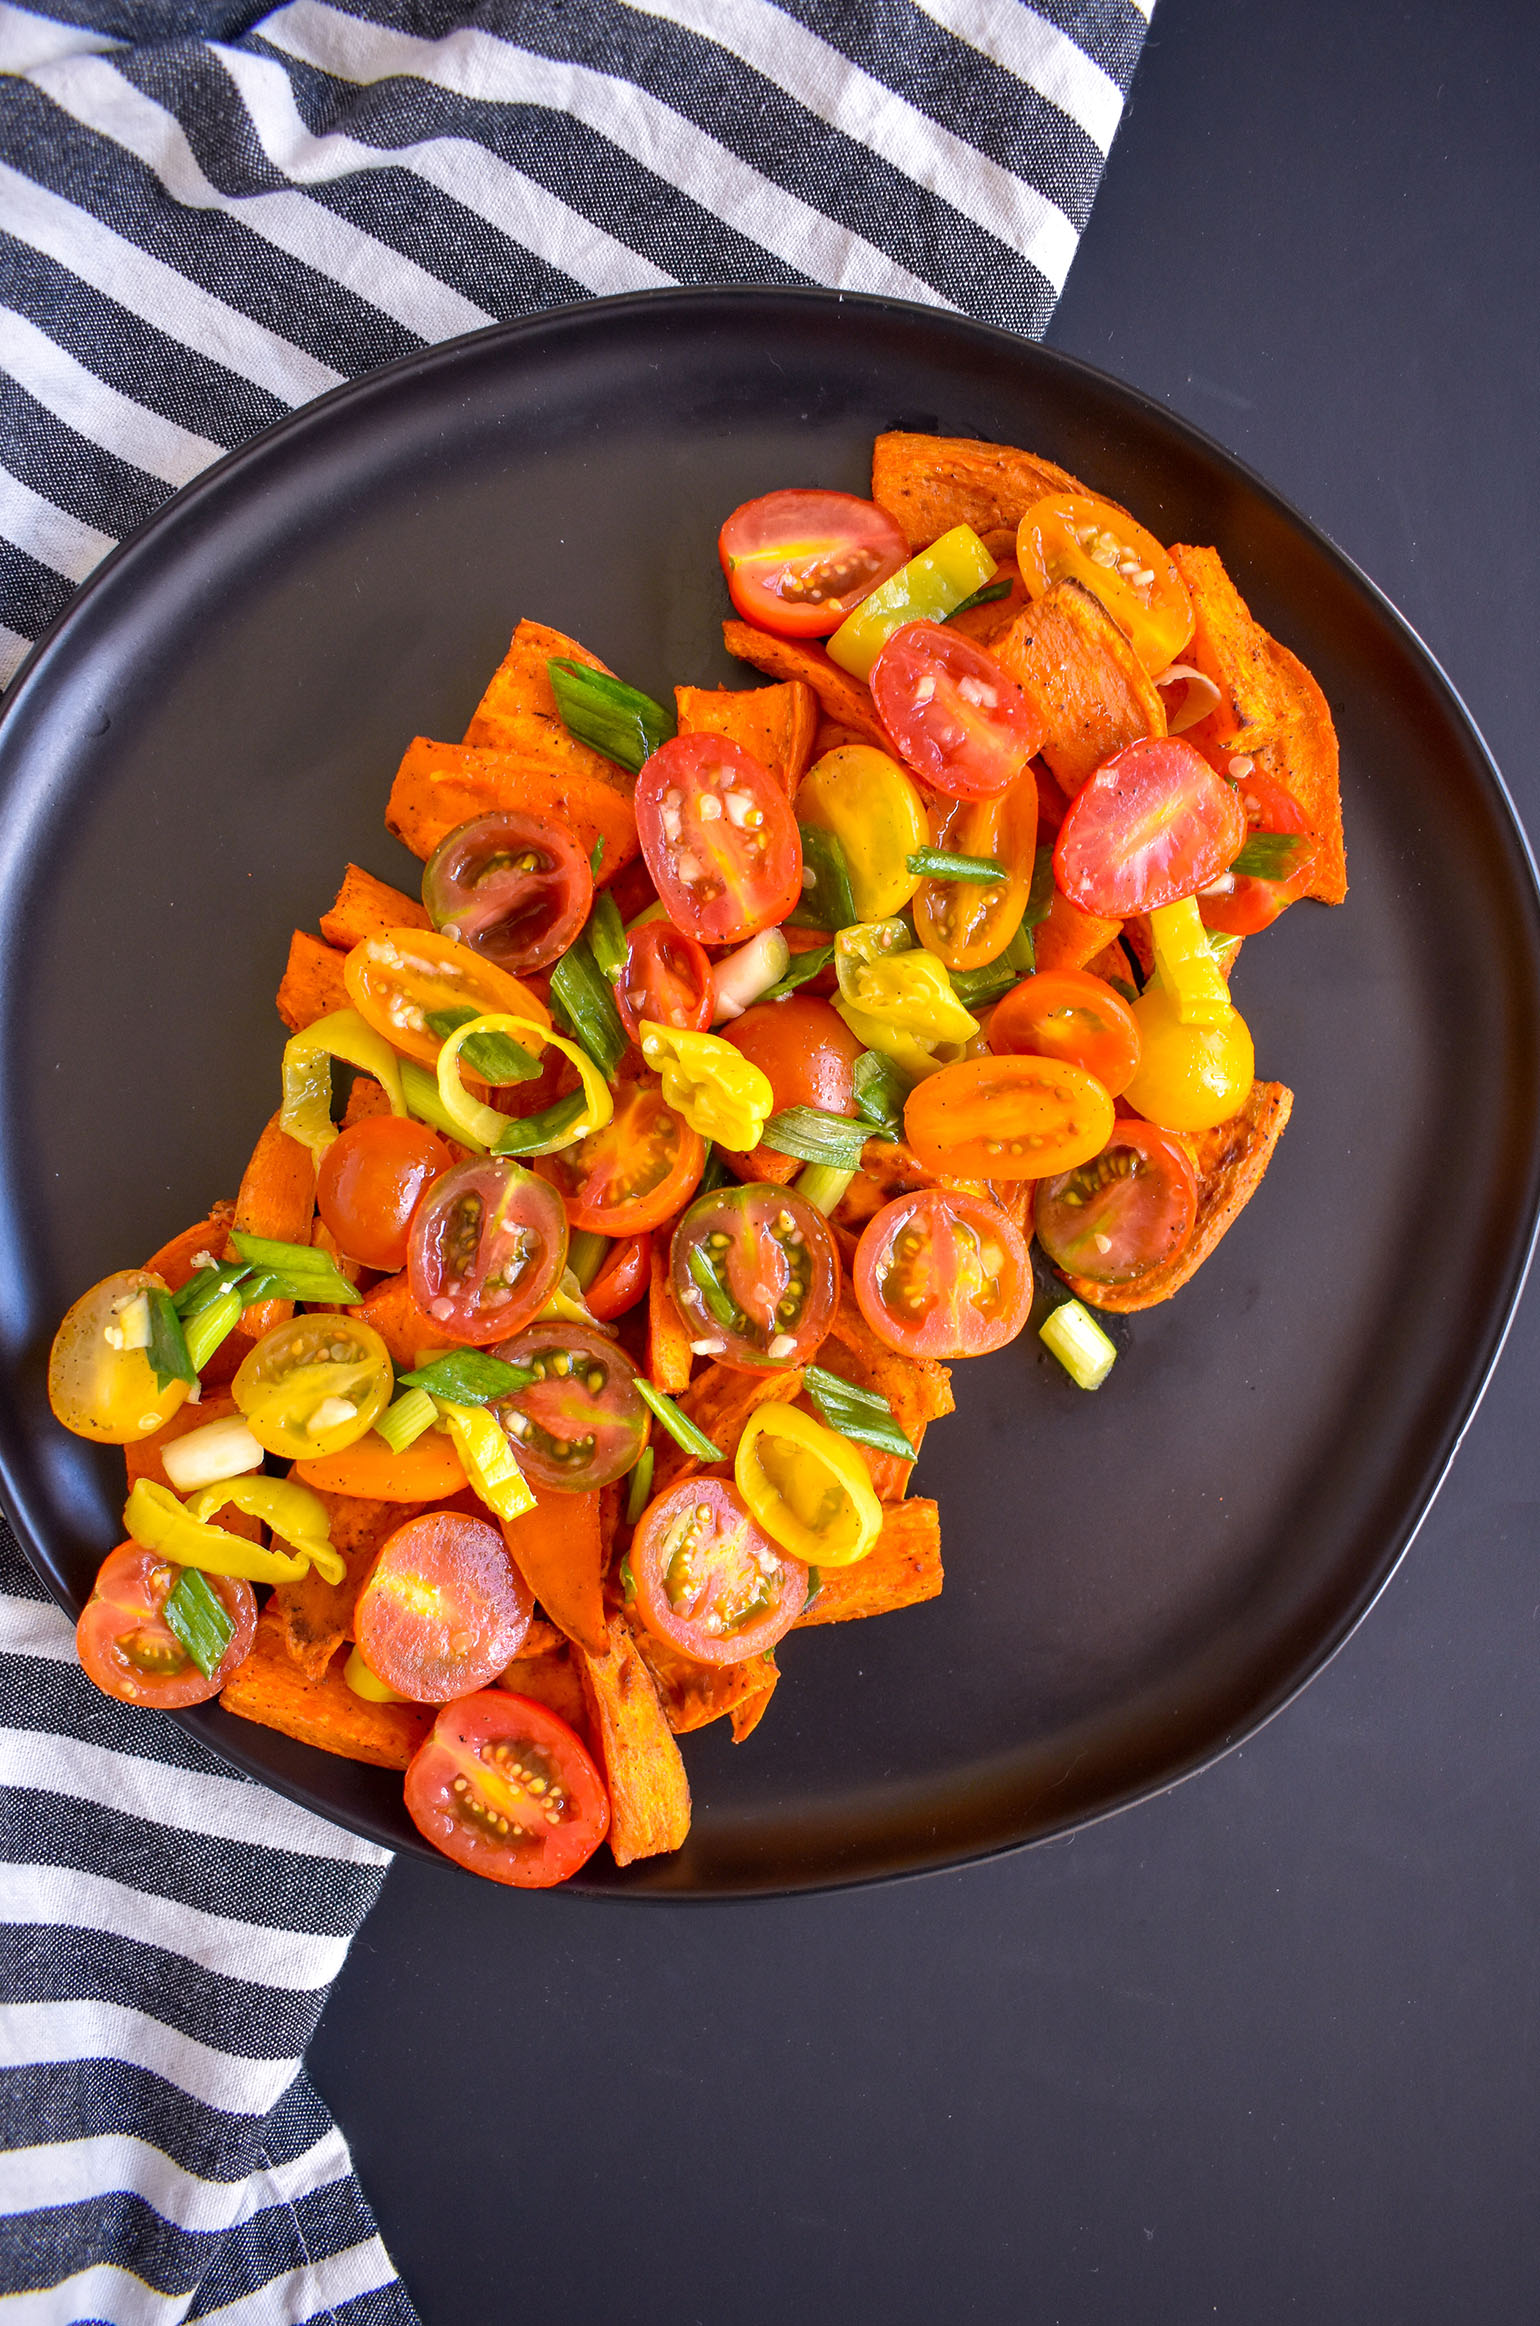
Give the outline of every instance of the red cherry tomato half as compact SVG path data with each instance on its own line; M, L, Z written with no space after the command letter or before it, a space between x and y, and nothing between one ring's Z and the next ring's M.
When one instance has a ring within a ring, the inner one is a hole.
M779 1185L751 1184L719 1188L699 1197L682 1218L671 1241L670 1270L672 1293L691 1335L723 1364L746 1369L807 1363L828 1333L838 1300L840 1277L838 1254L825 1218L808 1200Z
M521 809L482 815L449 833L427 861L422 882L423 901L435 928L515 975L553 964L581 931L593 903L593 879L588 857L570 831L548 817Z
M665 909L675 926L705 945L736 944L783 920L802 898L801 838L786 793L760 762L727 738L702 732L674 737L650 757L637 778L634 800L641 849Z
M1218 775L1197 749L1178 737L1138 740L1104 762L1071 801L1055 843L1054 870L1056 885L1073 904L1104 917L1122 919L1180 900L1209 885L1229 866L1247 836L1245 813L1234 786Z
M869 686L880 717L908 764L933 788L959 798L977 798L1004 791L1018 776L1044 740L1043 716L998 661L970 639L945 625L920 621L900 628L887 640L872 667Z
M591 1492L629 1471L648 1439L650 1413L636 1389L637 1367L608 1335L581 1325L552 1320L531 1327L495 1349L498 1359L535 1371L539 1378L496 1406L496 1415L524 1471L536 1487L571 1492Z
M530 1628L532 1597L511 1558L501 1530L489 1520L442 1509L408 1520L384 1540L353 1609L356 1644L371 1672L399 1694L420 1702L448 1702L485 1686L512 1661Z
M1038 1184L1035 1193L1035 1230L1053 1263L1069 1274L1107 1286L1131 1283L1177 1257L1193 1235L1198 1194L1196 1173L1185 1149L1173 1135L1137 1118L1120 1118L1105 1150L1089 1162Z
M593 1315L602 1321L610 1321L628 1311L647 1289L650 1277L651 1237L647 1233L617 1241L585 1294L586 1304Z
M1001 1347L1020 1333L1031 1307L1034 1283L1026 1240L1004 1211L986 1199L958 1190L923 1188L897 1198L877 1213L863 1231L854 1262L854 1287L861 1311L872 1331L889 1347L906 1356L948 1359L980 1355Z
M1314 869L1314 844L1299 857L1296 868L1285 880L1270 880L1244 874L1221 874L1218 886L1199 892L1200 913L1206 927L1229 935L1248 936L1265 929L1308 888ZM1301 835L1309 833L1308 820L1283 783L1260 773L1246 755L1237 755L1230 763L1250 833Z
M317 1177L317 1209L342 1253L370 1268L394 1273L405 1266L411 1220L427 1188L452 1168L453 1158L446 1143L425 1125L400 1117L385 1115L364 1118L341 1132L322 1158Z
M494 1688L447 1705L405 1772L405 1802L408 1813L424 1837L459 1865L486 1878L516 1887L547 1888L569 1878L593 1855L609 1828L609 1804L602 1778L586 1746L570 1726L546 1706L521 1695Z
M130 1541L113 1550L101 1567L76 1631L77 1655L86 1674L105 1694L127 1703L171 1710L211 1700L252 1648L256 1624L256 1601L248 1582L218 1575L204 1577L235 1625L230 1644L212 1675L204 1675L163 1617L164 1604L185 1570Z
M560 1279L568 1243L567 1219L555 1191L508 1158L488 1156L462 1162L432 1185L413 1217L408 1247L408 1278L411 1295L446 1337L482 1347L523 1326L544 1306Z
M786 488L742 504L725 522L719 536L719 555L733 603L744 619L783 636L813 637L831 634L860 602L907 561L911 553L905 535L894 520L874 503L840 492Z
M616 1087L611 1122L557 1153L535 1159L535 1169L560 1195L573 1228L619 1238L640 1235L676 1215L696 1188L705 1166L706 1142L664 1102L658 1078L648 1076Z
M697 1662L712 1665L732 1664L772 1647L790 1629L806 1602L809 1572L762 1531L731 1481L701 1475L681 1483L652 1502L640 1520L628 1555L635 1591L634 1612L649 1632Z
M681 1030L709 1031L714 1000L710 962L701 945L664 919L644 924L630 933L627 943L627 960L615 988L617 1011L632 1042L640 1040L640 1024L643 1019Z
M1031 1054L1066 1060L1092 1074L1114 1098L1127 1087L1137 1067L1141 1050L1138 1024L1126 1002L1108 983L1085 970L1044 970L1028 977L1006 994L990 1016L988 1046L996 1055Z

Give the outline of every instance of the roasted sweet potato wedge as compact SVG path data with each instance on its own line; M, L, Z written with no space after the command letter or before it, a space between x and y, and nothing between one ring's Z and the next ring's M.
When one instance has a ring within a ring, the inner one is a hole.
M387 828L425 862L447 833L477 816L498 810L527 809L565 824L588 854L602 837L601 885L640 852L629 795L595 774L589 763L598 757L551 723L528 715L524 732L511 734L500 748L478 748L415 738L405 755L394 782L386 812Z
M689 1830L691 1802L686 1772L651 1677L627 1624L616 1616L609 1621L607 1650L599 1656L580 1645L575 1649L610 1794L611 1809L610 1846L618 1865L679 1849Z
M1122 631L1097 600L1073 581L1054 583L1041 597L1026 605L994 640L991 651L1039 706L1048 724L1041 754L1066 793L1072 796L1106 758L1133 741L1166 733L1165 713L1159 694Z
M276 1112L265 1126L242 1179L232 1223L234 1229L265 1238L303 1244L309 1243L315 1208L315 1166L309 1149L282 1131L280 1114ZM293 1314L293 1303L271 1300L254 1304L242 1313L241 1328L253 1341Z
M898 522L913 552L923 548L954 527L966 523L1000 554L1012 548L1020 518L1036 502L1054 493L1084 493L1087 488L1058 465L1018 449L979 441L889 431L877 437L873 451L872 498Z
M430 917L420 901L350 862L334 903L320 919L320 932L327 943L345 953L367 937L381 935L394 928L430 926Z
M297 1032L333 1012L351 1006L343 977L344 954L301 929L292 935L285 972L275 996L279 1016L290 1032Z
M634 1636L651 1674L668 1724L676 1735L690 1733L723 1717L732 1716L762 1696L766 1703L779 1677L774 1651L766 1651L734 1665L708 1666L694 1662L640 1628Z
M602 1591L604 1553L601 1538L598 1492L578 1493L537 1492L536 1507L501 1525L512 1560L540 1606L563 1633L601 1655L606 1649L607 1637Z
M882 1532L872 1551L852 1566L821 1569L819 1593L797 1622L800 1627L855 1620L915 1605L940 1595L943 1583L938 1505L931 1500L919 1498L885 1506Z
M526 619L519 623L504 659L496 670L468 726L464 742L480 747L506 748L522 731L519 722L532 715L561 726L560 716L547 665L551 659L572 660L613 677L601 660L580 644L547 625ZM624 782L623 772L604 761L611 777Z
M813 690L827 718L846 731L847 739L869 743L890 752L893 748L872 703L868 689L833 662L819 642L776 637L740 620L728 620L722 625L726 651L777 680L805 682Z
M429 1506L423 1503L384 1502L312 1488L326 1507L331 1541L348 1565L343 1581L332 1586L313 1570L296 1581L275 1586L267 1611L277 1619L281 1641L291 1660L313 1680L324 1676L338 1647L352 1636L353 1611L359 1589L382 1544L394 1532Z
M679 733L712 732L735 742L768 769L791 798L810 762L819 718L819 701L806 681L793 679L759 688L708 690L680 685L675 691Z

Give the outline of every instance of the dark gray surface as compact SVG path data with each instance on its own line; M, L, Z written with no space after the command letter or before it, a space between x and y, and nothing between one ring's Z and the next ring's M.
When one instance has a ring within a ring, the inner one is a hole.
M1311 2321L1313 2326L1527 2325L1540 2307L1535 2022L1537 1872L1540 1432L1532 1419L1540 1318L1532 1296L1444 1494L1383 1601L1334 1665L1260 1738L1188 1786L1062 1845L908 1886L811 1900L688 1909L529 1898L513 1924L496 1896L403 1862L352 1953L311 2054L428 2325L771 2322L824 2313L917 2326L940 2315L1056 2326ZM1161 0L1134 103L1053 334L1056 343L1162 396L1265 473L1367 568L1419 627L1478 717L1533 828L1540 827L1534 644L1535 275L1540 24L1528 7Z

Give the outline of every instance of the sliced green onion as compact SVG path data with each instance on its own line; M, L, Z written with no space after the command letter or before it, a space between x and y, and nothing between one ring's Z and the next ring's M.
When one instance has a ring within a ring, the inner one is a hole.
M484 1033L467 1040L459 1054L461 1064L488 1083L498 1087L539 1077L541 1069L538 1059L510 1037L496 1033ZM428 1031L444 1040L482 1013L472 1006L461 1005L427 1013L424 1021Z
M807 1592L803 1608L803 1614L815 1603L821 1592L822 1586L821 1570L816 1566L808 1566L807 1571Z
M1314 844L1308 835L1253 831L1228 869L1236 876L1254 877L1276 882L1288 879L1297 871L1303 857L1312 851Z
M801 902L789 917L789 926L818 928L832 933L857 922L844 849L837 836L816 825L800 825L803 861L803 892Z
M234 1635L234 1622L222 1600L201 1570L186 1566L160 1609L163 1620L205 1677L212 1677L229 1648Z
M915 1449L897 1424L890 1402L878 1393L864 1390L816 1364L804 1368L804 1387L827 1425L839 1434L911 1462L917 1457Z
M1105 1380L1117 1356L1115 1345L1081 1302L1072 1298L1056 1307L1040 1328L1040 1337L1081 1389L1094 1390Z
M248 1275L250 1271L244 1260L207 1265L199 1270L172 1296L173 1304L184 1323L221 1296L228 1288Z
M650 1498L655 1462L654 1448L649 1443L636 1460L629 1475L625 1514L626 1523L633 1526L638 1522Z
M1242 941L1240 936L1218 931L1208 931L1209 948L1222 973L1230 967L1239 951ZM1132 1000L1138 997L1130 991L1128 998Z
M628 1553L621 1560L618 1572L625 1604L629 1606L634 1603L636 1595L635 1580Z
M766 1001L776 1001L785 998L828 968L834 960L835 949L832 940L827 944L792 956L791 965L785 975L765 992L761 998Z
M477 1349L455 1349L435 1358L424 1366L397 1376L401 1385L447 1403L464 1406L482 1406L512 1395L538 1378L532 1368L511 1364Z
M630 1044L619 1017L610 981L601 970L586 937L580 936L551 970L550 995L570 1033L607 1078L611 1078Z
M1022 976L1032 974L1036 967L1033 927L1024 918L1000 959L1008 963Z
M718 1147L713 1143L708 1149L704 1168L696 1193L703 1194L733 1183L735 1176L724 1161Z
M815 1108L795 1105L770 1117L761 1134L761 1143L779 1152L809 1163L830 1165L843 1170L858 1170L868 1132L863 1122Z
M229 1241L236 1251L255 1269L276 1280L266 1294L306 1303L357 1303L362 1297L325 1251L317 1247L277 1241L232 1230Z
M922 846L906 856L907 869L914 876L934 880L984 883L1000 882L1007 878L1006 868L996 859L975 857Z
M634 1384L636 1390L672 1439L685 1451L704 1461L720 1461L725 1458L722 1451L690 1420L683 1414L671 1398L659 1390L644 1376L638 1375Z
M605 850L605 841L602 834L596 841L590 855L589 864L591 877L597 880L602 864Z
M154 1373L157 1390L164 1390L175 1379L191 1385L197 1381L198 1369L191 1359L182 1322L168 1291L157 1286L148 1286L146 1292L151 1337L144 1353Z
M400 1064L402 1091L410 1115L474 1152L486 1152L481 1143L468 1137L464 1128L456 1123L441 1099L434 1073L416 1061L403 1058Z
M569 658L552 658L546 666L560 715L569 732L632 774L638 773L648 757L676 733L676 721L661 704L614 678Z
M579 1090L528 1117L511 1118L507 1128L498 1138L492 1151L500 1155L536 1155L551 1151L565 1142L565 1136L583 1117L588 1105L587 1095Z
M1022 925L1030 931L1048 916L1051 909L1055 887L1052 848L1039 846L1035 854L1033 876Z
M414 1386L395 1398L375 1422L374 1429L396 1454L404 1453L437 1419L437 1410L432 1397L425 1389Z
M199 1374L236 1325L246 1304L244 1292L227 1286L185 1321L184 1336L189 1359Z
M978 606L995 602L1009 595L1012 586L1011 579L1007 578L987 584L973 593L943 618L949 622Z
M808 1163L794 1182L794 1191L826 1217L831 1214L844 1196L856 1174L854 1168L847 1169L819 1163Z
M586 1292L595 1280L606 1258L614 1248L614 1239L594 1231L574 1231L568 1240L567 1266L572 1272L581 1290Z
M861 1116L879 1132L896 1139L902 1132L904 1107L910 1088L909 1080L892 1060L875 1051L865 1049L854 1063L853 1074L855 1103Z
M717 1323L727 1329L737 1331L740 1320L740 1311L717 1271L705 1244L695 1243L689 1247L687 1262L690 1277L701 1293L709 1312Z
M628 955L626 932L614 897L606 890L596 896L586 931L589 946L600 973L613 985L624 971Z
M975 1012L999 999L1018 982L1021 974L1009 961L1003 953L997 960L972 970L948 972L955 993L970 1012Z

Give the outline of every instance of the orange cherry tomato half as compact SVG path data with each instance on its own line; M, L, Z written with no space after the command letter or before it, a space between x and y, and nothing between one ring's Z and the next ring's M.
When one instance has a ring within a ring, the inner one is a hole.
M409 1520L385 1539L358 1596L353 1616L356 1644L371 1673L399 1694L419 1702L447 1702L486 1686L517 1655L533 1616L531 1594L510 1557L502 1531L493 1522L454 1511L436 1511Z
M593 903L593 878L588 856L572 833L551 817L526 810L502 810L476 818L446 835L429 859L422 880L423 902L435 927L512 974L519 975L553 964L580 933Z
M725 1186L697 1197L676 1228L670 1251L670 1288L692 1339L724 1365L750 1370L807 1363L828 1334L839 1299L840 1263L825 1217L806 1199L785 1186L761 1183Z
M875 706L902 756L929 786L953 796L972 799L1000 792L1016 781L1042 742L1046 727L1037 707L991 654L947 625L923 621L902 626L885 643L872 666L869 683Z
M929 810L931 846L952 853L993 859L1003 866L1006 878L990 882L924 880L913 898L914 923L922 944L940 957L949 969L963 971L984 966L1003 953L1018 930L1030 896L1035 860L1037 825L1037 789L1031 770L1025 770L1005 792L980 800L932 800Z
M1027 1055L969 1058L926 1077L910 1095L905 1108L905 1136L922 1165L952 1177L977 1178L1002 1182L1039 1178L1070 1169L1099 1153L1112 1133L1115 1110L1103 1085L1084 1069L1065 1060Z
M350 1001L367 1023L399 1051L422 1064L435 1065L443 1038L427 1025L429 1015L470 1007L480 1014L505 1013L549 1028L550 1012L531 990L491 960L435 931L398 927L361 940L345 957L344 978Z
M560 1194L572 1228L620 1238L640 1235L675 1216L693 1193L705 1168L706 1142L664 1102L658 1077L646 1076L615 1088L612 1121L559 1152L534 1159L534 1169Z
M1033 1276L1026 1238L1000 1207L985 1198L959 1190L926 1187L901 1196L883 1207L862 1231L852 1276L858 1305L874 1335L902 1355L946 1360L989 1353L1015 1338L1025 1324L1033 1299Z
M769 1537L750 1513L735 1485L724 1479L699 1475L678 1485L654 1500L641 1517L628 1554L634 1589L633 1611L648 1631L700 1664L733 1664L772 1647L791 1628L807 1599L808 1570Z
M1189 1242L1196 1222L1197 1176L1185 1148L1175 1136L1137 1118L1119 1118L1107 1147L1090 1161L1040 1183L1035 1192L1035 1231L1047 1255L1064 1272L1108 1287L1133 1282L1176 1258Z
M761 763L726 737L703 732L675 736L646 761L635 783L634 802L641 850L669 920L704 945L736 944L785 919L802 897L802 857L799 831L784 789Z
M609 1829L609 1801L597 1766L577 1733L547 1706L515 1693L493 1688L447 1705L405 1772L405 1806L422 1836L460 1866L486 1878L514 1887L547 1888L567 1879L589 1860Z
M719 555L733 604L744 619L782 636L819 637L831 634L867 595L898 570L911 554L905 534L891 516L871 502L841 492L785 488L759 497L737 508L720 530Z
M1073 798L1060 828L1054 851L1055 883L1071 903L1105 918L1123 919L1182 899L1210 885L1230 865L1246 838L1246 815L1234 785L1222 778L1193 746L1178 737L1136 741L1104 762Z
M643 924L628 935L626 964L615 986L616 1008L631 1041L640 1041L640 1023L645 1020L680 1030L706 1031L710 1029L714 999L710 961L701 945L664 919Z
M540 1311L561 1279L569 1239L566 1215L553 1190L511 1159L491 1156L469 1158L435 1182L418 1206L410 1228L407 1271L410 1294L446 1337L482 1347L520 1328Z
M650 1277L651 1238L648 1233L617 1241L602 1263L599 1273L583 1297L591 1313L602 1321L610 1321L628 1311L647 1289Z
M1036 503L1019 521L1017 547L1022 581L1031 598L1039 597L1056 581L1071 579L1095 595L1127 635L1141 663L1153 675L1177 658L1192 636L1194 619L1190 596L1172 560L1156 538L1123 511L1093 496L1055 495Z
M1004 996L992 1013L988 1028L988 1046L995 1055L1032 1054L1069 1061L1095 1076L1112 1098L1120 1094L1132 1079L1141 1053L1138 1025L1129 1006L1106 981L1083 970L1045 970L1028 977Z
M1254 935L1267 927L1308 888L1313 873L1316 850L1313 842L1298 858L1294 872L1280 881L1243 874L1222 874L1218 884L1199 893L1201 919L1209 929L1237 936ZM1247 821L1248 834L1307 835L1310 829L1305 814L1282 783L1258 772L1248 756L1240 755L1229 762Z
M164 1604L185 1570L130 1540L111 1552L99 1571L90 1598L79 1619L76 1635L77 1655L88 1677L106 1694L122 1702L172 1710L211 1700L251 1651L258 1612L250 1584L241 1579L215 1575L204 1577L235 1625L230 1644L211 1676L203 1674L164 1619Z
M445 1141L421 1123L384 1114L365 1118L342 1131L321 1159L317 1180L317 1209L342 1253L370 1268L395 1273L405 1265L411 1219L428 1186L451 1168L454 1159Z

